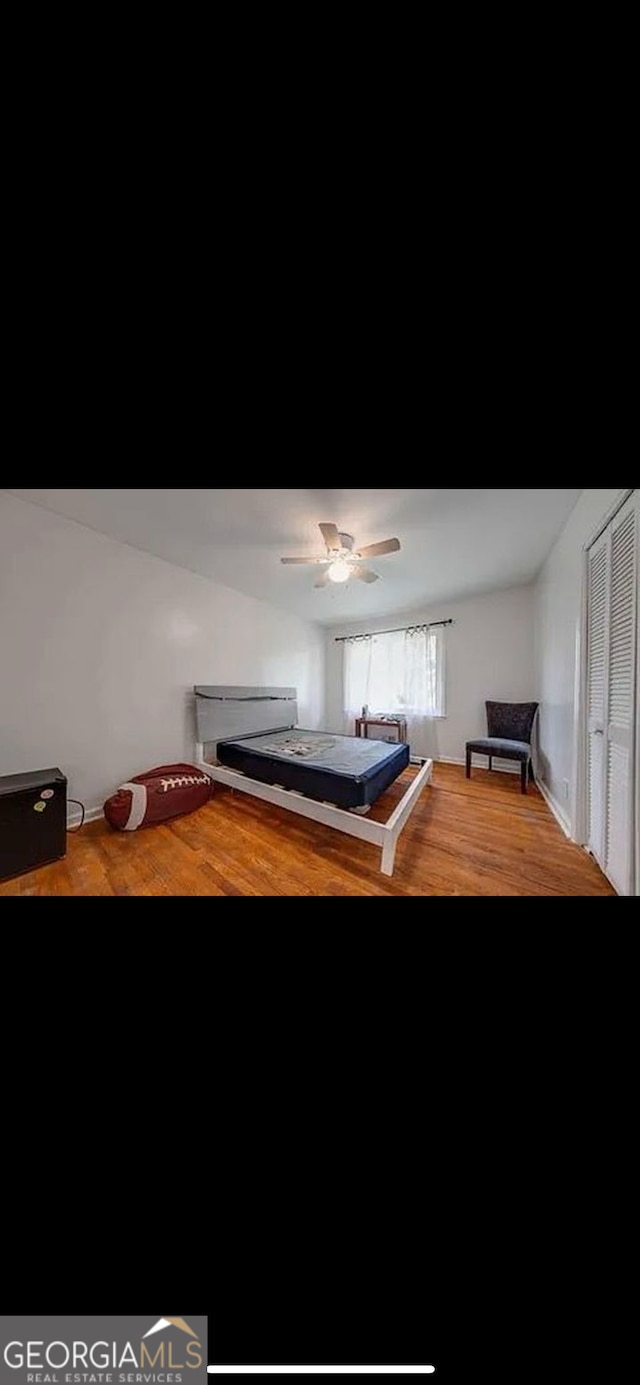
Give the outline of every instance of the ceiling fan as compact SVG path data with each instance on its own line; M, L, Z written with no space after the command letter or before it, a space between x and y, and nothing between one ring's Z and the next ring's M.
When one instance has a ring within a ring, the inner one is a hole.
M300 558L281 558L284 565L311 565L320 566L325 569L314 585L321 588L332 582L337 584L344 583L354 576L368 585L379 580L379 574L361 564L364 559L388 554L400 551L401 547L399 540L395 538L356 549L354 538L350 535L339 531L336 525L324 523L319 525L327 551L324 556Z

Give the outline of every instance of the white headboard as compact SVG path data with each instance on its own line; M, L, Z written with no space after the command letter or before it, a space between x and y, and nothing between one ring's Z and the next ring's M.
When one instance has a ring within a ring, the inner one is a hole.
M298 722L297 690L293 688L245 687L219 687L196 686L197 740L202 745L216 746L221 740L260 734L264 732L294 728Z

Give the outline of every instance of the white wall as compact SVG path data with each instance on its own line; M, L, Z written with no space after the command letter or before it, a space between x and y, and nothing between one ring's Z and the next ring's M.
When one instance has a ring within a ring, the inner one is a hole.
M343 731L343 669L344 645L334 643L337 635L356 633L374 633L378 630L431 621L452 618L456 623L446 631L446 719L425 723L425 738L420 746L414 738L411 745L414 751L440 759L464 760L466 740L486 734L485 700L534 701L536 692L533 650L533 589L529 586L510 589L462 601L452 602L375 621L363 621L327 631L327 708L328 730Z
M623 492L617 489L585 489L539 576L535 593L536 670L538 691L541 704L539 773L559 812L574 835L576 824L576 754L577 738L576 715L581 616L584 548Z
M324 634L318 627L1 492L0 496L0 775L60 766L70 779L69 793L93 809L132 775L159 764L193 759L195 735L192 688L200 683L298 686L302 725L318 727L324 720Z

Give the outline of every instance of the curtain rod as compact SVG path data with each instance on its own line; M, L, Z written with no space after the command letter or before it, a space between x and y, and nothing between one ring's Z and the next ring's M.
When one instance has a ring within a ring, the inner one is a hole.
M410 631L418 631L438 627L452 626L454 623L453 619L419 624L412 626L399 628L392 630L377 631L361 635L352 635L344 637L336 637L335 642L348 642L353 640L373 638L377 635L386 635L394 633L406 633Z

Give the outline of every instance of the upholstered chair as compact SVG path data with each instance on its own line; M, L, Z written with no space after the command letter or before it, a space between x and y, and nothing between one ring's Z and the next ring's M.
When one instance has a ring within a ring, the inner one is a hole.
M480 754L489 757L489 771L493 769L493 758L515 760L521 764L522 793L526 794L529 775L533 778L532 761L532 736L539 703L505 703L488 701L486 705L488 732L487 737L469 741L466 747L466 767L467 778L471 778L472 760L473 754Z

